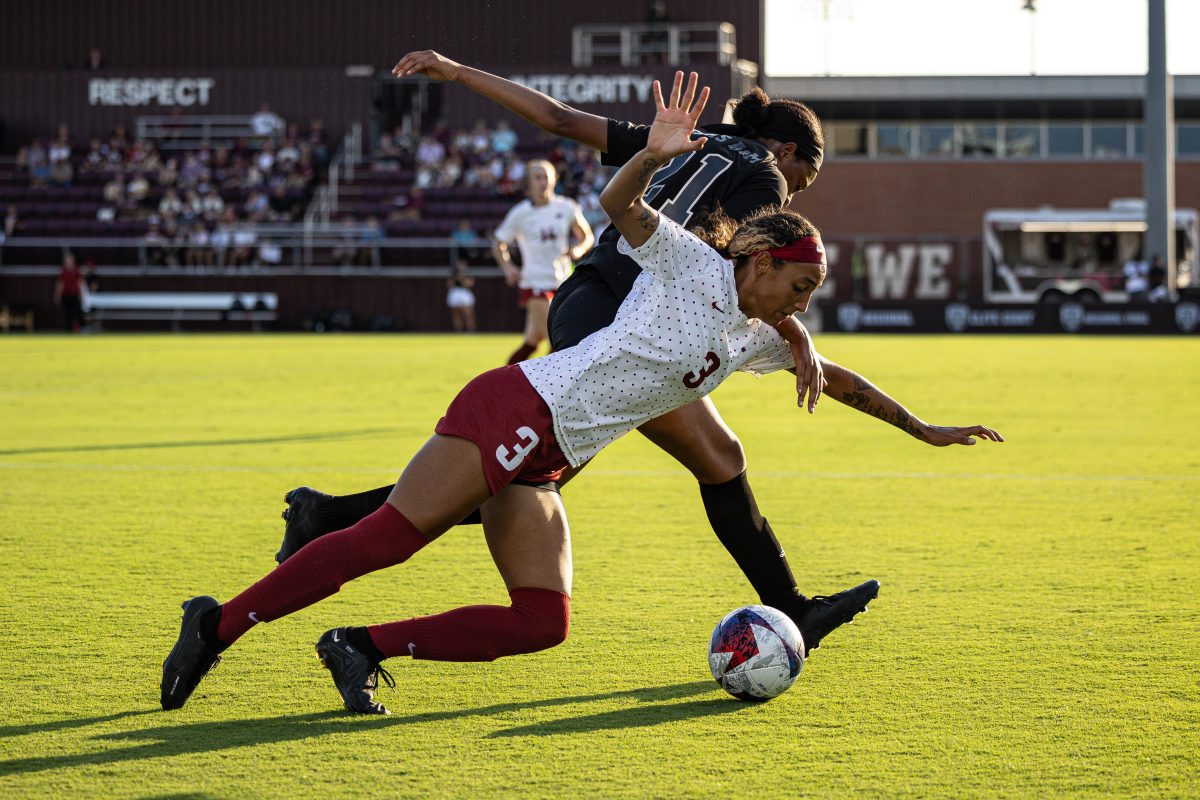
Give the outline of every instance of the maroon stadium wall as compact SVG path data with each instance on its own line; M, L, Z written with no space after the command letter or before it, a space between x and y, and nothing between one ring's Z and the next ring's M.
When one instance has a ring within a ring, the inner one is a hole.
M585 23L638 23L646 20L647 0L607 0L603 3L562 0L445 0L434 1L356 0L338 4L322 0L147 0L42 0L6 3L0 33L0 70L82 68L90 48L99 47L108 70L180 69L184 70L334 67L365 63L388 69L407 50L431 48L473 63L517 65L532 62L570 65L573 27ZM736 26L738 57L761 63L760 0L668 0L667 9L670 23L729 21Z

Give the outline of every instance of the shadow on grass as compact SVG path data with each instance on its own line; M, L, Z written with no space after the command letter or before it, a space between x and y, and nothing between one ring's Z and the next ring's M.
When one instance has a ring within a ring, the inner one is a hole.
M258 719L189 723L102 734L88 738L92 741L132 742L136 744L94 752L0 760L0 776L90 765L106 765L193 753L210 752L319 737L329 733L341 733L464 718L492 716L513 711L630 698L650 705L511 729L492 736L543 735L648 726L677 720L737 710L742 705L727 699L674 704L665 702L711 691L717 688L710 680L639 689L496 704L489 706L415 714L373 717L352 716L341 710ZM5 737L77 727L158 712L128 711L104 717L57 721L2 728ZM379 698L387 702L390 698L385 694Z
M387 433L399 430L398 428L365 428L353 430L281 436L215 440L196 440L89 445L24 448L0 450L0 456L51 453L97 452L108 451L150 449L165 449L195 447L214 447L249 444L264 444L329 440Z

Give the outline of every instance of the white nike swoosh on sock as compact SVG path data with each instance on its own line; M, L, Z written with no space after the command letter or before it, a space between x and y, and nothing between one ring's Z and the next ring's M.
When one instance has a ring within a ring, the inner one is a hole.
M249 612L248 615L249 619L258 624L260 621L256 615L256 612Z
M410 657L415 657L415 643L409 642L408 647Z
M333 633L332 640L335 644L339 641L339 637L336 631Z

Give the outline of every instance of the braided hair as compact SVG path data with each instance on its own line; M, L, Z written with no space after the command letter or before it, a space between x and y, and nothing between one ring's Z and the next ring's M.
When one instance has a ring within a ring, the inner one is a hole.
M692 233L726 257L738 261L755 253L789 245L806 236L819 236L819 230L805 217L792 211L769 209L760 211L740 222L734 221L717 208L702 216L690 229Z

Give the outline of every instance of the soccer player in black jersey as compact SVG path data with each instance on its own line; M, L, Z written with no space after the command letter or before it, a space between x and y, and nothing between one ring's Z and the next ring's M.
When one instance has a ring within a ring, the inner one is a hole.
M716 206L735 219L742 219L762 208L784 208L793 194L808 187L820 171L824 141L819 119L806 105L791 100L772 101L757 88L737 102L733 125L702 125L708 143L702 150L679 157L657 173L645 197L649 206L685 226ZM828 597L807 597L799 592L784 553L766 519L760 514L746 476L746 463L741 444L706 397L642 426L641 432L687 467L698 481L711 526L764 602L795 619L810 650L830 631L854 618L879 591L875 580ZM461 84L512 110L545 131L594 147L607 165L620 166L645 146L650 128L582 112L534 90L450 60L430 50L406 54L392 71L398 77L417 75ZM618 231L608 229L555 296L550 312L550 336L553 349L568 348L611 322L639 272L632 260L617 253ZM791 316L778 327L796 354L800 400L812 412L829 376L837 390L836 398L883 419L930 444L970 443L968 437L919 422L892 399L853 372L817 357L802 326ZM360 494L332 497L303 486L287 494L285 539L276 559L281 563L314 538L352 525L384 504L392 485ZM478 513L463 522L478 523Z

